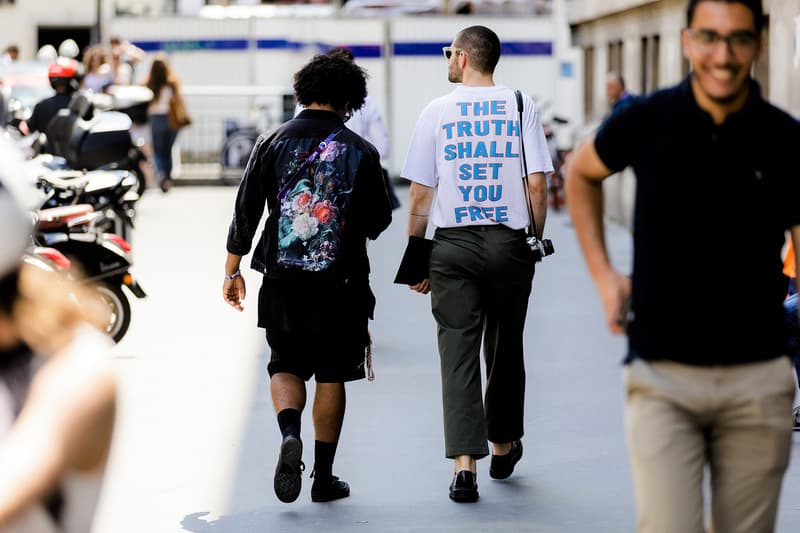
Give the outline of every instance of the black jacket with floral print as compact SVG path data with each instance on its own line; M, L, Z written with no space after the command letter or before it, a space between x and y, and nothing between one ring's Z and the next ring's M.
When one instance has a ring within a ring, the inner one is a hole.
M243 256L249 253L265 207L268 211L268 217L251 261L252 268L271 278L296 279L306 277L366 280L370 270L366 247L367 239L376 239L391 221L391 205L382 176L378 153L370 143L346 128L336 113L318 110L305 110L273 132L259 136L246 166L236 199L234 214L228 232L227 249L230 253ZM337 128L343 128L318 154L311 164L302 165L324 140ZM291 187L285 186L291 179Z

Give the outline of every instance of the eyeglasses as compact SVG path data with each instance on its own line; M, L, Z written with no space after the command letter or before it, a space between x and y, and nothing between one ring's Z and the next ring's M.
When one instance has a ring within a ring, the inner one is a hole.
M442 51L446 60L450 61L449 60L454 53L458 54L459 53L463 52L463 49L455 47L447 46L442 48Z
M689 35L698 46L699 50L704 54L708 54L712 53L719 42L724 42L727 48L737 55L746 55L750 54L755 50L758 38L758 35L752 31L736 31L726 36L721 35L714 31L705 29L697 30L687 29Z

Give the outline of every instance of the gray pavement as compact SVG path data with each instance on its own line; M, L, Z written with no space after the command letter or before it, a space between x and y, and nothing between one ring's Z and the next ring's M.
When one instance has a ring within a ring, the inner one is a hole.
M537 269L525 336L527 376L525 455L511 479L497 482L488 478L488 459L478 462L479 503L455 505L446 497L453 465L443 457L439 365L429 299L391 282L405 244L407 189L398 189L404 207L395 212L394 224L369 248L373 266L372 286L379 300L373 325L376 381L348 385L348 412L333 471L351 484L351 498L327 504L310 502L313 433L309 411L303 417L304 459L308 467L299 501L282 505L272 493L272 479L280 437L272 409L265 370L267 357L261 330L255 329L254 299L258 286L258 275L246 274L250 296L243 316L223 307L220 296L225 233L235 190L229 187L176 187L169 195L151 194L143 198L135 244L138 276L152 297L134 304L134 325L116 351L124 390L119 431L97 531L210 532L276 532L324 530L328 532L427 532L436 531L615 532L634 531L635 511L623 433L620 364L625 342L606 333L596 292L589 279L566 213L550 213L546 231L558 250ZM792 464L785 480L777 531L800 532L800 444L794 443ZM624 271L630 263L630 237L621 227L608 226L608 242L613 258Z

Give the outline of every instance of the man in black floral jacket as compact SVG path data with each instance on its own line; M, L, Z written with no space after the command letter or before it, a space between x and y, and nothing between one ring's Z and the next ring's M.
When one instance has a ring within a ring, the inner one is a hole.
M241 257L249 252L265 206L270 214L252 257L251 267L264 275L258 301L258 326L264 328L272 356L268 366L272 398L283 438L274 480L275 493L282 502L293 502L300 494L302 469L301 413L306 401L305 381L314 376L317 383L313 411L315 443L312 502L332 501L349 495L349 485L332 474L332 465L345 413L345 382L365 378L369 345L368 322L373 316L375 300L369 286L369 264L366 247L367 239L375 239L391 222L391 205L382 177L377 149L344 126L347 116L362 105L366 96L366 74L355 62L319 54L294 75L294 88L298 102L306 109L272 133L262 135L257 141L243 175L228 236L223 299L239 311L245 296L245 282L239 271Z

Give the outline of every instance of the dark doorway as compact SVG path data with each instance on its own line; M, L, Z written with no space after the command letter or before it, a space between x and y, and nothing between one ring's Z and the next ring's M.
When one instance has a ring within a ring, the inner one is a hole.
M81 52L77 59L81 61L83 52L92 42L91 38L93 29L92 27L71 26L67 27L38 27L38 49L47 44L51 45L57 49L64 40L71 38L76 42Z

